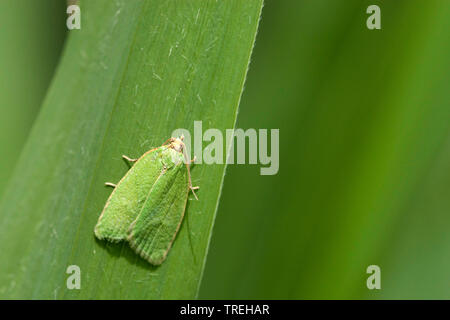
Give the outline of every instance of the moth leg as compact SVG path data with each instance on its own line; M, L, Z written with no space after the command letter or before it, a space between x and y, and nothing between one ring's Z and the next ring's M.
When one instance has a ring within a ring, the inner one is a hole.
M117 185L109 182L106 182L105 185L108 186L115 188L116 186Z
M168 139L163 143L163 146L173 142L174 140L175 142L175 138L172 137Z
M123 158L130 162L135 162L139 159L133 159L125 155L122 155Z
M189 186L189 187L193 194L196 200L198 200L198 198L195 192L193 191L196 190L200 187L195 187Z
M197 201L198 199L198 198L194 191L195 190L199 189L199 187L193 187L192 184L190 172L190 165L196 160L196 156L188 163L187 163L189 158L187 156L186 149L184 143L183 144L183 148L182 148L186 166L188 171L188 182L189 188L192 192ZM184 137L183 134L179 139L183 141Z
M190 177L190 170L189 173L189 187L192 192L197 200L198 200L198 198L195 193L194 190L198 190L199 188L199 186L193 187L192 184ZM189 162L192 163L196 161L196 156L194 156L194 158Z

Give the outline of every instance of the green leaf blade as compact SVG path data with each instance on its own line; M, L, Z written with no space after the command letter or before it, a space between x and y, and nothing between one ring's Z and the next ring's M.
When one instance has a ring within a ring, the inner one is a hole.
M226 165L199 165L192 170L193 184L201 186L200 201L189 201L185 219L168 258L159 268L153 267L134 253L125 242L118 245L95 240L93 230L110 191L102 185L106 181L117 181L129 170L121 158L122 154L137 157L166 140L174 129L181 128L192 130L194 120L203 120L203 130L212 127L223 130L234 126L238 106L263 1L217 1L81 1L82 29L71 31L62 61L40 114L0 206L0 241L8 244L0 255L0 296L6 298L84 298L127 299L195 298L198 289ZM78 265L81 270L81 290L66 289L66 270L69 265Z

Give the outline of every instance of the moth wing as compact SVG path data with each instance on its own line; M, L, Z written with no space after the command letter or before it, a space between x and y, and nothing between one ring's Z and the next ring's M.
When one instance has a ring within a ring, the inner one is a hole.
M130 246L142 257L154 265L159 265L165 260L181 224L184 214L186 206L189 189L188 188L188 173L185 163L179 163L165 172L156 182L149 195L148 200L142 208L141 212L134 223L130 227L128 239Z
M163 169L163 165L161 161L161 152L164 147L160 147L149 151L142 156L138 160L120 181L110 195L100 216L94 231L97 238L101 240L105 239L114 242L126 239L128 230L130 225L137 217L145 201L147 195Z

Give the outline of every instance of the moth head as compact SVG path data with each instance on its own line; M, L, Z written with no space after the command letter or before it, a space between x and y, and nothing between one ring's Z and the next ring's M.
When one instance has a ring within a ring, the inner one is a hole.
M184 145L183 140L184 140L184 136L179 137L181 138L171 138L170 147L174 149L175 151L179 152L183 152Z

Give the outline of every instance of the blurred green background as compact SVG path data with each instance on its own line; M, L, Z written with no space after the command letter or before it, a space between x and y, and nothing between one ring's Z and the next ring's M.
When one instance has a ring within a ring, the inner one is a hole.
M450 0L402 0L392 1L338 0L267 0L239 113L237 128L280 128L280 170L276 176L261 176L257 165L232 165L228 167L199 297L204 299L221 298L307 299L314 298L364 299L369 298L450 298L450 196ZM44 96L63 45L65 1L0 0L0 85L1 131L0 194L11 172ZM366 289L366 267L373 264L381 267L381 291ZM381 7L382 30L368 30L366 8L374 3Z
M280 128L280 170L277 176L259 176L259 166L229 166L217 217L199 298L450 298L450 131L450 0L359 1L353 0L278 1L268 0L265 5L237 124L241 128ZM366 286L366 267L374 263L381 268L381 290L369 291ZM381 7L382 30L368 30L366 8L373 3Z

